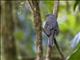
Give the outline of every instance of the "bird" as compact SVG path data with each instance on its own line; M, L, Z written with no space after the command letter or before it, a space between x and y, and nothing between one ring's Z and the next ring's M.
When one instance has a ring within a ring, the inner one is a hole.
M46 18L46 22L44 28L44 29L48 37L51 35L51 31L54 30L56 36L57 35L59 34L59 30L58 23L56 19L55 15L51 14L48 14Z
M45 33L48 37L49 38L48 41L49 46L52 46L53 44L53 40L55 37L55 36L59 34L59 29L57 20L55 16L56 15L50 14L49 13L46 17L46 22L44 26L44 29Z

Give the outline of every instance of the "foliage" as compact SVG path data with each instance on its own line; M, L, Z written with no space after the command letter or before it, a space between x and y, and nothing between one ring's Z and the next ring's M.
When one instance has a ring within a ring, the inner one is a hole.
M73 8L75 12L76 7L79 6L80 6L80 1L79 0L75 0L74 8Z
M80 44L78 44L78 46L71 55L68 60L79 60L80 58Z
M65 56L68 56L69 54L69 60L79 60L80 58L80 45L76 48L75 48L74 52L73 50L70 45L71 45L71 42L75 35L79 32L80 32L80 1L76 0L74 1L68 1L69 5L68 4L68 8L70 11L68 12L66 8L67 8L66 5L66 1L60 1L59 10L58 17L58 21L57 19L59 26L60 30L60 34L56 37L59 44L62 49ZM34 57L35 55L36 50L34 49L36 48L35 45L35 31L34 24L33 20L34 20L32 16L33 16L33 15L30 8L29 4L25 2L26 1L18 1L17 4L19 6L16 6L16 11L17 9L16 14L17 12L18 22L20 23L20 27L15 27L18 29L17 32L14 32L15 37L18 42L20 43L19 46L20 48L21 46L20 50L22 47L25 47L26 52L27 50L27 55L31 56L29 57ZM43 0L45 1L40 1L40 7L41 17L43 25L44 25L46 16L48 14L52 14L53 9L54 1L50 0ZM46 49L47 42L47 38L43 33L43 44L44 52L45 52L47 48ZM57 53L55 48L54 50L55 54L53 54L53 56L57 55L58 58L59 56L58 51ZM25 8L25 3L26 3L26 7ZM77 8L78 6L79 8L79 9ZM24 51L24 48L23 49ZM45 53L44 54L45 56Z

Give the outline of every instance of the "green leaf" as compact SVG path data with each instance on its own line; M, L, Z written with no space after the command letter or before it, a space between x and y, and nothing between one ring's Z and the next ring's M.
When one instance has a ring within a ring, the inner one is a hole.
M68 60L80 60L80 43L77 48L72 54L69 58Z
M78 0L76 0L76 1L73 8L75 12L75 10L78 4L80 4L80 1Z

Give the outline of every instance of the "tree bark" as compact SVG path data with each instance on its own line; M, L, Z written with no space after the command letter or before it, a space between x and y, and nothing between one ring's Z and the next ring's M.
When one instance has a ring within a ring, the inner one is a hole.
M5 60L17 60L16 48L15 39L13 34L14 32L14 27L15 29L14 24L15 24L13 18L12 6L13 2L12 4L13 1L1 1L2 6L1 4L2 10L1 8L2 17L1 17L3 25L2 23L2 34L3 40L2 41L3 45L4 53Z
M0 2L0 60L1 58L1 0Z
M30 1L28 0L29 3L33 11L34 19L35 28L36 34L36 49L37 53L36 51L37 57L36 55L36 60L43 60L43 54L42 41L42 29L41 25L42 25L40 12L39 5L39 0L34 0L36 1L32 0Z

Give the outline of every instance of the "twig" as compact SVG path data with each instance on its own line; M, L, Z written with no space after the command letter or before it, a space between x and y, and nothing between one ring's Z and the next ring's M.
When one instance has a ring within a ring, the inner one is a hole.
M59 0L55 0L57 1L54 1L53 13L53 16L54 14L57 20L59 8Z
M57 1L54 1L53 14L54 15L55 15L57 21L59 9L59 0L55 0ZM58 49L58 51L60 54L63 60L64 58L64 56L57 42L55 37L53 37L53 39L57 49Z

